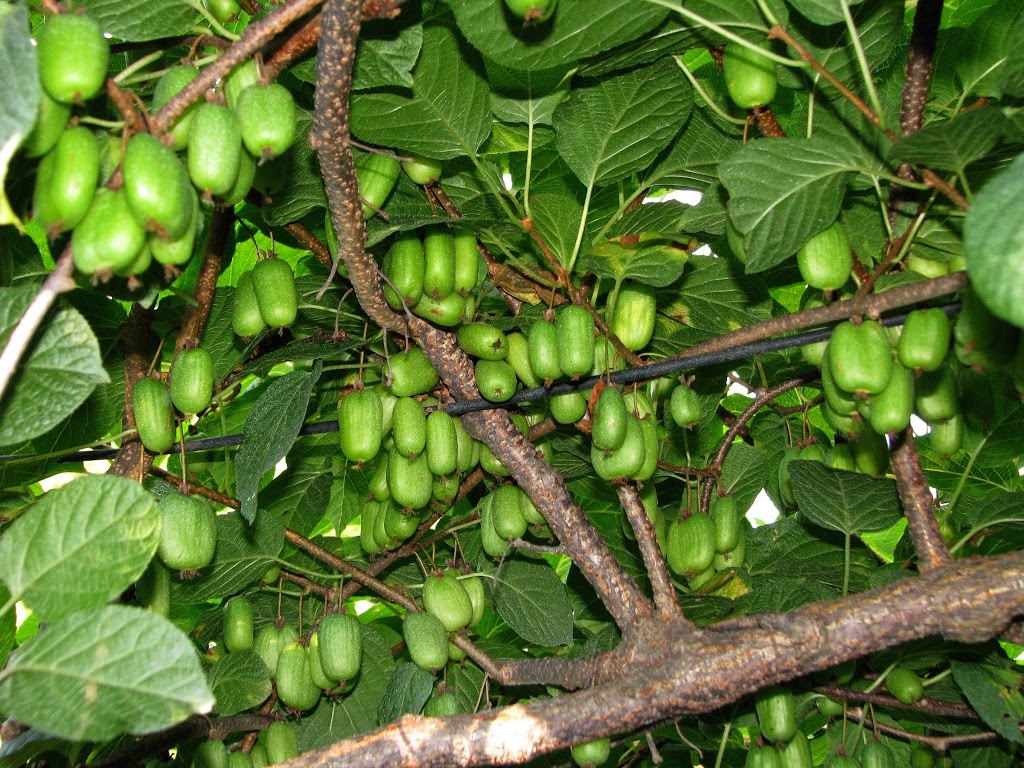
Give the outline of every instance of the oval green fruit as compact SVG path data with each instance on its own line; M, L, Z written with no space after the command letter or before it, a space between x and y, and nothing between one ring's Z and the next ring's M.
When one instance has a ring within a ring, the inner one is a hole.
M471 600L472 614L469 625L474 626L482 620L484 612L487 602L486 591L483 579L478 576L471 576L458 579Z
M260 77L259 67L254 59L247 59L233 68L227 76L221 81L220 88L228 107L235 111L242 93L248 89L257 85Z
M675 423L682 428L691 428L700 422L703 414L699 396L688 385L682 384L672 391L669 402L669 410Z
M791 741L797 733L796 704L792 691L787 688L779 686L771 686L755 693L755 708L762 733L767 740L778 743L783 743Z
M528 525L522 511L519 498L522 492L519 488L513 485L501 485L491 493L492 499L490 508L491 512L491 520L497 535L505 540L521 538L526 532Z
M423 450L426 444L427 421L422 403L411 397L399 398L394 407L392 434L394 441L394 449L411 459L419 455Z
M196 748L193 758L193 768L228 768L228 754L226 746L222 740L210 740L208 739L200 743Z
M605 480L613 480L632 476L639 472L643 466L646 458L645 434L639 420L627 411L625 439L619 448L607 453L592 445L591 460L598 476Z
M241 12L241 6L238 0L202 0L214 18L221 24L226 24L236 20Z
M276 82L265 85L254 85L244 89L239 96L235 109L240 124L242 141L249 153L257 159L270 160L284 153L295 140L297 128L296 107L291 93L283 86Z
M588 396L583 391L573 391L549 397L548 405L554 420L560 424L572 424L583 418L587 411L588 403ZM625 428L623 423L623 440Z
M245 272L239 278L234 295L234 301L232 315L232 326L235 334L244 337L251 337L266 329L266 324L260 312L253 285L251 272Z
M272 676L276 676L277 666L281 650L286 645L298 640L297 630L292 626L286 624L279 627L274 624L265 625L255 634L252 648L261 658Z
M456 228L454 233L455 247L455 290L463 296L469 296L476 287L479 274L480 256L477 246L477 238L474 232L461 228Z
M859 750L858 755L862 768L895 768L895 762L891 751L888 746L875 738L869 737L867 742Z
M814 235L800 248L797 254L798 268L803 279L811 287L823 290L835 290L841 288L848 281L852 267L852 254L847 236L841 224L837 221Z
M759 52L748 47L729 42L725 47L722 58L722 65L728 93L733 102L742 109L747 109L768 104L774 97L777 87L777 76L774 62Z
M198 76L200 70L191 66L176 66L168 69L157 82L154 90L151 111L154 115L175 96ZM196 102L189 106L172 124L168 132L171 138L170 146L173 150L180 151L186 148L193 117L200 104Z
M441 410L434 410L426 418L426 438L425 447L427 455L428 465L432 474L436 477L450 475L456 472L458 465L458 442L454 418Z
M332 613L325 616L318 628L320 661L325 674L334 680L345 681L354 679L359 673L362 656L362 625L353 614Z
M621 393L615 386L605 386L595 403L592 422L592 438L595 448L606 451L614 451L621 447L626 437L627 414L625 402Z
M714 503L711 512L715 527L715 547L717 552L724 553L731 551L738 545L741 531L739 510L734 496L728 495L720 497L711 497Z
M924 688L921 678L914 672L908 668L897 665L887 674L885 682L887 688L894 697L905 704L913 704L921 700L924 694Z
M150 237L148 243L154 259L162 265L181 266L187 264L191 259L194 250L196 237L203 221L198 198L195 190L192 186L187 185L191 208L191 215L184 234L180 237L174 240L165 241L159 237Z
M281 649L276 670L276 686L280 703L297 710L309 710L319 702L322 691L312 680L309 658L306 648L300 642L290 642Z
M415 184L422 185L432 184L440 179L442 170L442 165L440 161L434 160L415 153L405 153L408 159L402 160L401 167Z
M707 514L697 511L684 520L673 521L668 530L666 559L670 568L679 575L695 574L705 570L714 562L716 535L714 522Z
M868 421L874 431L880 434L894 434L903 431L909 424L914 402L914 378L910 371L898 363L893 363L889 382L883 390L870 398L870 413Z
M395 156L369 152L356 157L355 168L360 190L360 195L363 201L363 217L368 220L377 214L383 207L397 181L400 171L400 162Z
M149 377L137 381L132 390L132 405L136 424L140 439L147 451L158 454L166 451L174 444L175 430L171 398L164 384Z
M809 741L805 734L798 730L794 736L779 750L782 764L786 768L813 768L813 761Z
M267 755L266 749L263 743L257 742L252 748L249 753L253 768L266 768L269 764L269 759Z
M268 326L272 328L287 327L294 323L297 315L298 295L291 265L283 259L272 258L258 261L251 271L253 287L261 315Z
M910 768L934 768L936 761L936 753L928 746L919 742L911 742Z
M476 361L475 368L476 382L482 396L492 402L505 402L516 392L517 380L514 369L505 360L480 360Z
M239 172L234 184L231 189L221 195L222 201L224 205L233 207L244 200L253 185L257 169L256 161L247 151L240 154Z
M242 143L240 126L234 112L225 106L209 102L200 105L193 117L187 147L187 168L193 184L206 196L226 194L235 186L241 166Z
M604 764L610 758L610 739L602 738L576 745L571 748L571 756L573 761L582 768L588 768Z
M390 387L391 393L398 397L424 394L431 391L437 384L439 380L438 374L425 354L419 347L411 346L406 352L391 354L389 361L390 365L389 373L391 380Z
M383 404L378 393L370 388L351 392L340 400L338 406L338 416L340 443L343 454L348 461L361 464L372 460L380 450L383 439Z
M414 512L410 514L405 510L392 503L384 502L383 526L389 549L404 542L414 534L419 526L420 519L418 514Z
M453 691L447 691L444 693L440 693L432 695L425 704L422 711L423 716L428 717L444 717L462 712L462 708L456 695Z
M430 227L424 237L425 267L423 292L436 300L444 299L455 290L455 241L451 230L445 225Z
M130 207L138 223L148 231L167 241L176 240L186 233L188 226L193 223L193 195L187 171L174 151L160 142L155 136L147 133L137 133L128 140L122 164L123 187Z
M745 768L784 768L780 754L774 745L768 744L763 746L759 746L754 742L748 752L745 764Z
M480 359L496 361L507 359L509 348L507 337L501 330L485 322L472 322L461 326L457 332L457 342L466 354Z
M41 90L39 107L36 120L31 130L24 140L21 147L26 156L31 158L43 156L52 149L64 131L70 117L72 109L70 105L55 101L45 90Z
M229 753L228 758L228 768L255 768L254 762L249 753L247 753L239 749Z
M73 229L84 219L89 211L97 191L100 173L100 157L98 144L91 131L83 127L72 127L62 133L53 148L40 163L33 195L33 212L40 225L52 236Z
M897 356L900 363L908 369L919 372L933 371L938 369L947 355L951 338L951 324L945 312L938 308L914 310L908 315L903 327L897 347Z
M442 299L435 299L429 294L425 292L413 309L414 314L442 327L454 327L469 319L467 308L470 302L464 297L457 293L450 293Z
M644 442L644 458L639 469L631 475L631 479L642 481L649 480L655 473L659 456L659 445L658 422L652 414L638 420Z
M944 456L949 456L959 451L963 443L964 432L963 417L958 414L948 419L932 424L929 434L929 444L934 451Z
M649 343L653 335L657 313L655 292L653 287L635 281L625 280L620 287L614 305L614 313L609 322L609 328L628 350L640 351Z
M828 349L830 370L836 384L847 392L862 394L875 394L882 391L888 383L892 367L892 353L885 329L876 321L866 320L858 326L848 320L839 324L833 332Z
M455 632L469 625L473 617L473 605L467 592L459 580L450 574L428 576L423 585L423 604L426 611L436 617L448 632Z
M38 71L41 85L54 100L63 103L80 103L96 96L102 89L105 81L110 52L109 44L97 22L89 16L72 13L49 16L36 34L36 54Z
M255 618L252 603L244 596L238 595L229 599L224 605L224 640L226 649L230 652L237 652L252 649L254 642L254 622Z
M186 414L197 414L207 409L211 402L214 384L213 359L209 351L201 348L178 351L174 360L171 373L170 392L172 402L179 411Z
M170 592L171 572L157 559L153 559L135 586L138 605L166 618L169 614L171 601Z
M421 668L431 672L444 667L448 660L448 636L443 624L432 614L425 612L408 612L403 622L403 634L407 648L414 663Z
M590 372L594 361L595 337L595 321L586 308L576 305L562 307L556 314L554 324L558 365L563 374L575 379Z
M432 497L433 479L425 456L421 454L412 460L396 450L391 452L389 459L388 476L392 499L396 504L409 509L419 509L429 504Z
M558 335L553 323L542 319L537 321L530 327L528 337L528 357L532 371L536 376L548 383L563 376L558 360Z
M880 476L884 474L889 464L889 451L886 438L869 428L864 428L859 431L856 436L852 438L849 444L854 457L855 464L860 472L874 476Z
M952 366L947 364L934 371L925 373L918 377L915 395L915 410L922 418L931 423L944 421L958 415L961 411L957 377Z
M298 756L299 752L298 745L298 735L294 727L289 723L278 720L271 723L260 735L267 754L268 764L272 765L286 761Z
M311 679L316 686L323 690L332 690L338 687L339 683L339 679L333 679L325 673L322 665L319 647L319 633L315 632L310 637L306 649Z
M425 265L424 247L420 239L415 233L407 232L397 235L392 245L385 256L382 267L383 274L386 278L384 289L385 298L394 311L402 311L403 307L412 309L422 297Z
M171 492L160 499L161 529L158 551L160 558L169 568L179 570L194 570L205 567L213 560L217 539L216 515L209 502L198 496Z

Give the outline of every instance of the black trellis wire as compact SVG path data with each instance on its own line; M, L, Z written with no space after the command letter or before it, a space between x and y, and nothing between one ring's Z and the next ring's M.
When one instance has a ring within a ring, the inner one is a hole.
M830 338L837 322L831 326L751 343L719 351L673 358L655 363L571 382L562 382L546 387L538 387L518 391L509 399L500 403L479 399L453 403L443 408L449 415L458 416L473 412L495 409L506 409L517 404L545 399L557 395L589 389L601 381L622 384L637 383L687 371L733 362L765 354L823 341ZM244 441L244 434L232 434L223 436L199 438L184 442L184 452L197 452L241 445ZM61 457L60 462L74 462L109 459L118 455L119 448L101 448L73 452ZM337 420L304 424L299 432L300 437L339 431ZM888 327L900 326L905 322L911 310L881 319L881 323ZM947 315L955 315L960 309L960 302L952 302L939 306ZM0 461L32 458L33 454L0 455ZM182 450L181 443L176 443L166 454L177 454Z

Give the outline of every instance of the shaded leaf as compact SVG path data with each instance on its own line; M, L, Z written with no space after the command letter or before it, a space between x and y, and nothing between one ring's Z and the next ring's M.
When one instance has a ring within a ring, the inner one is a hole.
M36 64L35 47L32 42L29 27L27 6L21 3L5 3L0 9L0 82L6 84L0 97L0 226L7 224L18 224L18 218L11 208L6 196L4 183L10 159L31 130L36 120L38 106L41 96Z
M248 650L228 653L213 665L208 674L208 682L216 700L214 709L220 716L229 716L257 706L267 699L272 691L269 671L259 655L255 651Z
M876 531L888 528L901 518L902 510L895 482L887 478L878 478L863 474L834 469L819 462L798 460L789 464L789 472L800 513L814 524L850 535L865 531ZM827 493L821 493L824 488L829 489Z
M1001 690L1007 687L1005 682L995 677L985 666L952 659L950 662L954 679L972 707L989 727L1005 739L1020 744L1024 744L1024 736L1021 732L1021 719L1010 705L1010 694L1016 693L1018 699L1021 680L1017 678L1015 687L1011 687L1007 690Z
M1002 139L1007 121L998 107L991 106L959 113L952 121L929 123L916 132L892 145L889 151L890 158L902 160L936 169L964 173L968 165L985 157Z
M527 642L544 646L563 646L572 644L573 616L564 585L546 562L535 562L519 558L514 558L506 561L499 573L494 592L494 600L497 611L510 627Z
M387 725L405 714L419 714L432 691L435 676L410 662L403 662L395 668L382 699L377 709L378 722L382 725Z

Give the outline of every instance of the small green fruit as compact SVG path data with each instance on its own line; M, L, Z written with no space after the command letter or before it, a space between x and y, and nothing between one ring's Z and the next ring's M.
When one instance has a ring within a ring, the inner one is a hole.
M36 35L36 50L38 71L42 86L55 101L68 104L84 102L96 96L101 90L105 81L110 52L109 44L97 22L89 16L72 13L49 16Z

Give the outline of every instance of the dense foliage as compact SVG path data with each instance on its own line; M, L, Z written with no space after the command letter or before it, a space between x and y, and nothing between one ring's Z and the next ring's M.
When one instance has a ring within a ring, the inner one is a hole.
M0 179L0 660L0 766L149 765L256 768L285 760L353 765L506 763L741 766L1007 766L1020 760L1024 703L1017 657L1024 653L1024 480L1024 12L1014 0L574 0L287 0L161 0L0 3Z

